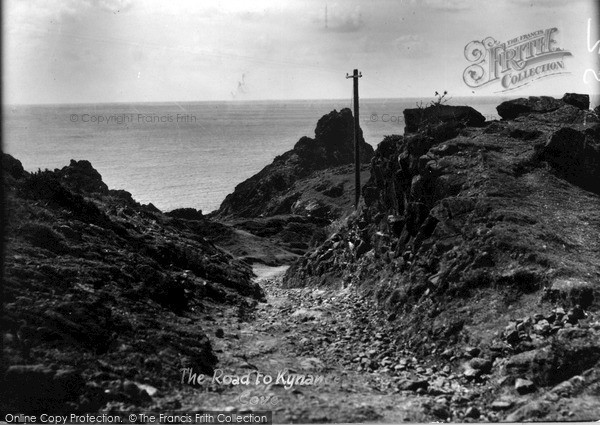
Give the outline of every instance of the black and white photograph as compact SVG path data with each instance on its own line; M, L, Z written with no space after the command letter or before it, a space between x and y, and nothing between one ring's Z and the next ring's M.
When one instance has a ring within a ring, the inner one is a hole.
M2 126L1 195L0 424L171 424L600 422L600 2L594 0L6 0L1 3Z

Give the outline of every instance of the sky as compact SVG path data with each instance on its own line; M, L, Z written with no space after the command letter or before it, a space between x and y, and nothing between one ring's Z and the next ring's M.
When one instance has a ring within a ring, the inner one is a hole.
M545 95L561 96L566 92L599 94L600 63L600 23L597 0L420 0L331 1L327 0L278 1L214 0L173 1L135 0L6 0L3 4L3 104L22 104L233 100L350 98L353 83L344 77L355 69L361 70L360 96L366 98L387 98L432 96L435 91L447 91L453 96L507 95L499 80L480 87L468 87L462 75L471 63L465 58L465 48L471 41L481 41L489 37L501 43L540 30L556 28L553 45L572 54L564 57L564 73L540 79L510 91L510 96Z

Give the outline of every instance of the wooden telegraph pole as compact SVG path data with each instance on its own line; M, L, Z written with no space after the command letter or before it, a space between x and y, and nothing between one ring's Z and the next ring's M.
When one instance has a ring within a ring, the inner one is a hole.
M354 137L355 159L355 209L357 209L360 196L360 165L359 142L359 103L358 82L358 78L362 77L362 74L355 68L352 75L346 74L346 78L353 78L354 102Z

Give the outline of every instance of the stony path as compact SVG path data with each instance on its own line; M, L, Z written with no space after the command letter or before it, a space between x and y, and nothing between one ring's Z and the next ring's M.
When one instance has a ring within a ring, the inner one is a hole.
M388 336L391 325L366 300L362 299L350 288L326 291L312 288L282 289L280 276L286 268L256 270L261 277L260 282L267 295L267 303L258 304L254 309L220 312L210 332L223 337L213 338L213 344L220 361L214 382L190 385L182 407L186 409L222 409L240 411L273 410L275 422L387 422L444 420L464 415L464 411L451 410L450 406L468 403L472 395L468 389L461 386L449 369L428 368L408 352L396 350L394 342ZM291 386L283 381L297 379ZM240 385L235 385L235 379L240 379ZM311 382L311 375L318 382Z

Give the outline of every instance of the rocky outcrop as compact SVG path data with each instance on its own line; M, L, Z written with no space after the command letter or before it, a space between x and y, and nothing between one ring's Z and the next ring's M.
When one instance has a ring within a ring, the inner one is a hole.
M448 123L461 124L469 126L482 126L485 122L485 117L473 108L468 106L454 106L439 104L434 104L424 108L405 109L403 112L405 123L405 133L413 133L427 126L436 125L442 123Z
M589 95L585 94L567 93L563 96L562 101L585 111L589 110L590 102Z
M64 167L60 170L56 170L56 175L63 185L72 190L81 193L90 193L107 194L109 190L107 185L102 180L102 178L99 172L93 168L90 162L86 160L74 161L76 160L71 160L69 165Z
M464 379L490 382L486 376L497 376L507 387L522 379L512 393L530 394L530 380L539 392L594 367L600 356L596 330L586 330L598 316L600 262L600 200L597 189L598 174L598 126L592 113L551 97L539 97L506 102L497 108L505 120L493 122L482 128L467 127L451 122L428 126L421 132L386 137L378 146L371 164L371 178L363 188L364 207L315 250L302 256L288 271L284 280L288 286L320 285L353 286L376 299L397 326L396 337L403 348L414 350L425 358L456 351L476 341L482 360L464 364ZM508 389L491 385L481 404L505 417L522 405L513 398L504 396ZM537 359L534 363L513 357L526 352ZM507 333L502 333L509 318L520 318ZM551 379L547 367L560 367L562 373ZM560 319L549 313L558 307L566 309ZM521 319L542 309L538 318Z
M166 215L173 217L189 220L202 220L205 218L201 210L197 210L193 208L180 208L167 212Z
M600 125L596 124L584 131L580 131L567 127L559 129L550 135L546 143L537 147L538 159L548 162L559 174L572 183L600 194Z
M343 166L354 162L354 134L352 112L346 108L338 112L334 110L320 119L315 129L315 138L303 137L295 145L293 149L281 155L257 174L236 186L235 191L227 196L214 216L221 219L229 217L254 217L298 213L298 202L302 195L302 189L292 190L300 181L308 178L316 172L323 169ZM373 148L364 141L361 130L360 135L360 150L361 162L368 163L373 155ZM307 214L316 208L305 208ZM326 203L327 198L323 197L323 202Z
M9 155L2 155L2 168L3 174L6 178L8 176L14 179L20 179L25 175L25 171L21 163L21 162Z
M537 97L533 96L526 98L520 98L504 102L497 107L497 111L501 118L507 120L511 120L523 115L536 114L544 114L544 118L550 120L562 123L572 123L581 122L582 118L586 115L589 109L589 96L580 94L570 93L566 93L561 100L546 96Z
M208 219L214 219L234 227L236 234L213 234L213 241L249 261L257 261L272 265L292 260L323 241L324 228L335 220L348 214L353 210L355 177L354 170L354 133L352 113L346 108L323 116L316 125L314 138L302 137L291 150L275 158L273 162L255 175L236 186L235 191L227 196L218 211L207 215ZM360 130L361 181L368 179L368 164L373 154L373 148L365 142Z
M125 191L109 190L88 161L75 161L61 170L26 173L17 159L3 154L3 167L8 177L4 182L7 197L6 250L3 290L4 307L1 324L3 343L3 361L0 367L0 412L38 413L83 412L98 411L108 404L146 405L152 400L146 390L148 381L158 389L171 388L184 367L192 367L201 373L211 372L218 360L204 328L212 326L214 304L234 304L242 311L263 297L262 290L252 280L253 274L249 266L236 260L202 236L203 222L166 216L153 207L140 205Z
M513 119L521 115L531 113L545 113L554 111L565 105L563 104L565 103L554 98L546 96L537 97L532 96L528 98L519 98L501 103L496 109L501 118L508 120Z

